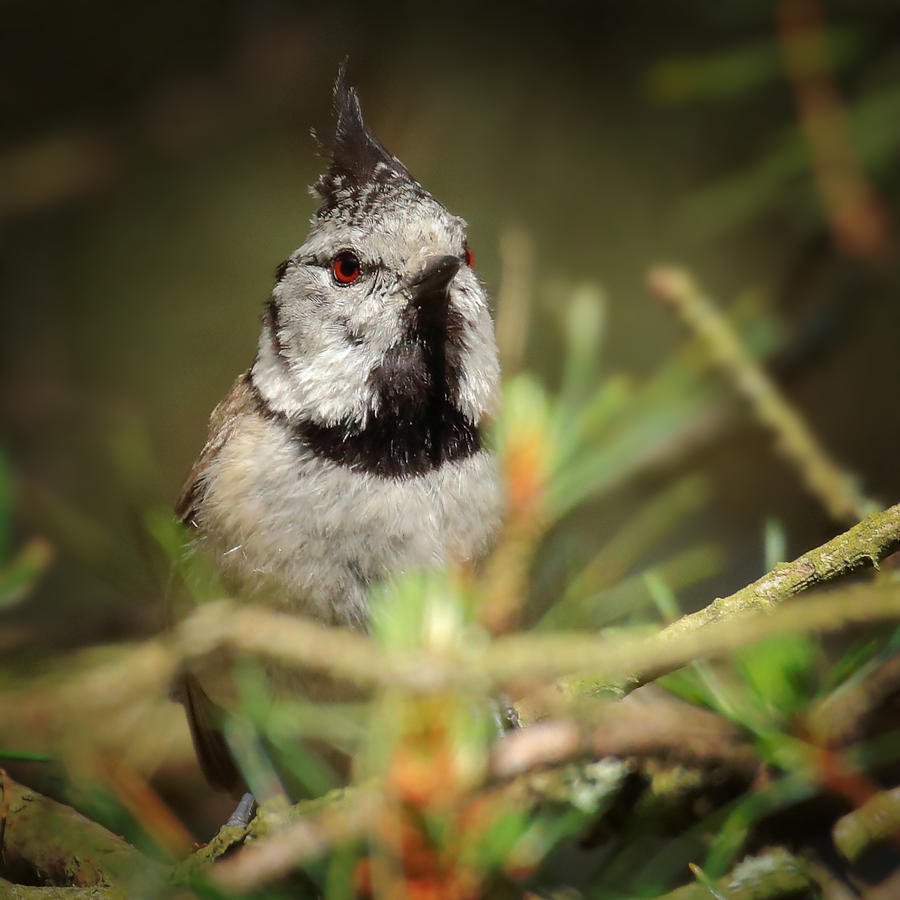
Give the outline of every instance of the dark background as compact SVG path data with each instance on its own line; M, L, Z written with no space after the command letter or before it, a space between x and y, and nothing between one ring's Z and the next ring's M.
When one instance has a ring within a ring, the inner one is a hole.
M0 648L35 657L60 648L150 632L161 626L165 571L144 527L147 510L169 507L204 439L208 413L254 356L260 312L276 265L302 241L315 204L305 189L323 167L308 128L328 129L331 84L345 54L371 128L444 204L467 219L478 268L495 297L499 286L498 242L511 228L526 233L534 248L533 320L524 365L552 384L559 371L558 308L570 286L587 280L601 285L609 301L606 349L599 371L648 374L685 339L683 329L646 291L646 270L660 260L685 262L723 305L750 288L762 292L784 334L772 371L836 456L859 475L866 491L888 502L898 499L896 399L900 376L897 258L893 229L900 183L900 8L888 1L793 4L820 13L833 50L827 78L846 111L849 140L884 220L877 254L840 248L829 229L778 40L778 6L757 2L353 4L203 0L151 2L3 0L0 42L0 426L3 452L15 477L17 536L42 535L53 547L54 561L33 596L5 616ZM644 473L593 508L594 535L607 535L634 504L678 471L700 469L713 478L712 500L681 537L719 542L726 562L719 575L695 587L690 603L733 589L761 572L763 521L774 516L784 525L790 555L821 541L836 529L746 414L699 442L668 469Z

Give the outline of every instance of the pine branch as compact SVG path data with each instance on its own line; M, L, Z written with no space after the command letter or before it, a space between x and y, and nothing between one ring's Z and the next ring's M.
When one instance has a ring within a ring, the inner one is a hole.
M695 631L716 622L721 622L746 613L767 611L800 593L866 565L877 567L880 562L900 547L900 503L880 512L873 513L847 531L789 563L781 563L751 584L724 598L718 598L698 612L684 616L664 629L658 638L664 640ZM639 683L651 680L648 674Z

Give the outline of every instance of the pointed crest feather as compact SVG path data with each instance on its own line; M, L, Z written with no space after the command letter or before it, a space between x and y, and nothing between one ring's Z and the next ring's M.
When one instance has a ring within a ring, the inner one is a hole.
M346 79L347 59L340 65L333 92L333 107L335 119L335 128L332 140L326 143L326 149L330 151L331 161L329 171L317 181L313 189L327 203L332 195L341 188L358 187L377 180L412 179L404 165L384 148L365 125L356 88L348 86Z

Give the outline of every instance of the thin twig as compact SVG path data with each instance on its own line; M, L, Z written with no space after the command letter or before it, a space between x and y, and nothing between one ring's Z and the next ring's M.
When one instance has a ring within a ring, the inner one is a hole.
M442 690L454 685L487 687L524 677L537 678L579 672L603 672L616 679L627 673L633 687L698 657L727 651L750 642L741 629L762 639L770 630L786 632L809 629L833 630L851 622L868 622L894 618L900 611L900 588L884 586L866 592L866 602L837 604L827 596L802 605L788 617L745 620L747 613L768 612L790 597L866 564L876 564L900 546L900 504L872 515L845 533L789 563L781 564L749 586L675 622L651 637L611 640L574 634L556 635L520 634L501 637L483 649L462 647L442 653L383 651L365 636L334 629L284 613L245 607L226 601L204 605L175 631L175 647L180 658L202 657L223 649L271 658L289 665L301 664L364 684L401 685L416 691ZM722 626L714 634L697 634L715 624ZM729 621L741 615L737 629L729 628Z
M413 692L427 693L459 688L487 692L503 686L518 683L541 685L548 679L569 674L590 676L599 681L626 684L629 689L697 659L724 655L773 635L813 631L830 633L852 624L864 624L900 618L900 585L887 583L802 599L773 613L770 604L750 603L730 609L728 615L689 617L650 635L627 635L611 639L573 633L550 635L513 635L500 638L486 646L460 647L439 652L393 650L385 653L364 637L340 633L328 634L329 629L282 613L236 607L224 601L215 604L216 634L200 656L222 649L272 660L287 666L309 666L311 657L319 668L372 685L400 687ZM332 661L321 660L319 652L307 653L311 637L320 632L343 654ZM348 662L343 653L363 646L365 661ZM194 634L193 628L180 634Z
M577 722L545 720L528 727L508 732L496 742L492 749L490 761L490 772L497 779L512 778L545 766L555 765L582 755L585 751L585 735Z
M284 876L306 861L320 856L337 844L353 841L364 833L373 822L379 808L376 798L367 792L355 791L351 802L336 802L314 815L300 819L244 847L241 852L218 863L211 877L213 882L223 888L238 892L248 891Z
M778 898L795 896L810 889L813 885L804 863L781 848L774 848L755 857L748 857L739 864L725 877L715 882L715 888L730 900L774 900ZM696 883L676 889L658 900L712 900L713 895L706 884Z
M750 403L757 418L773 432L779 449L797 469L806 485L836 521L857 521L880 507L860 491L853 476L834 461L804 420L791 405L775 383L753 358L718 308L701 290L688 272L675 268L660 267L651 272L649 282L654 294L673 307L685 323L706 342L719 366L732 381L736 389Z
M508 732L493 745L490 762L490 775L499 779L515 777L534 769L578 758L600 759L633 757L658 759L664 762L705 769L725 769L740 775L749 783L762 774L763 766L757 754L738 728L720 716L667 696L645 701L636 695L621 702L610 702L602 705L602 710L589 727L574 721L544 720L526 728Z
M165 802L142 775L125 760L115 760L101 754L96 763L102 778L106 781L122 804L158 843L175 859L182 858L191 851L194 841L190 833Z
M805 727L819 744L830 747L844 746L859 738L867 719L871 713L900 691L900 656L893 656L888 659L866 667L854 677L813 705L804 717ZM892 706L887 715L893 718L894 712Z

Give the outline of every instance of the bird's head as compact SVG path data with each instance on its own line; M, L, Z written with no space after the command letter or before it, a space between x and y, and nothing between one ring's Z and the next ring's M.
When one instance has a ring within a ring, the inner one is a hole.
M465 222L436 201L365 127L356 90L346 85L343 67L334 88L335 132L330 144L330 166L311 189L321 202L306 241L278 268L277 283L265 312L258 356L252 371L253 385L271 410L293 422L356 433L371 427L388 433L393 425L427 430L422 440L436 442L430 430L458 421L475 429L494 408L500 369L486 293L474 270ZM439 458L441 450L433 446L428 452Z

